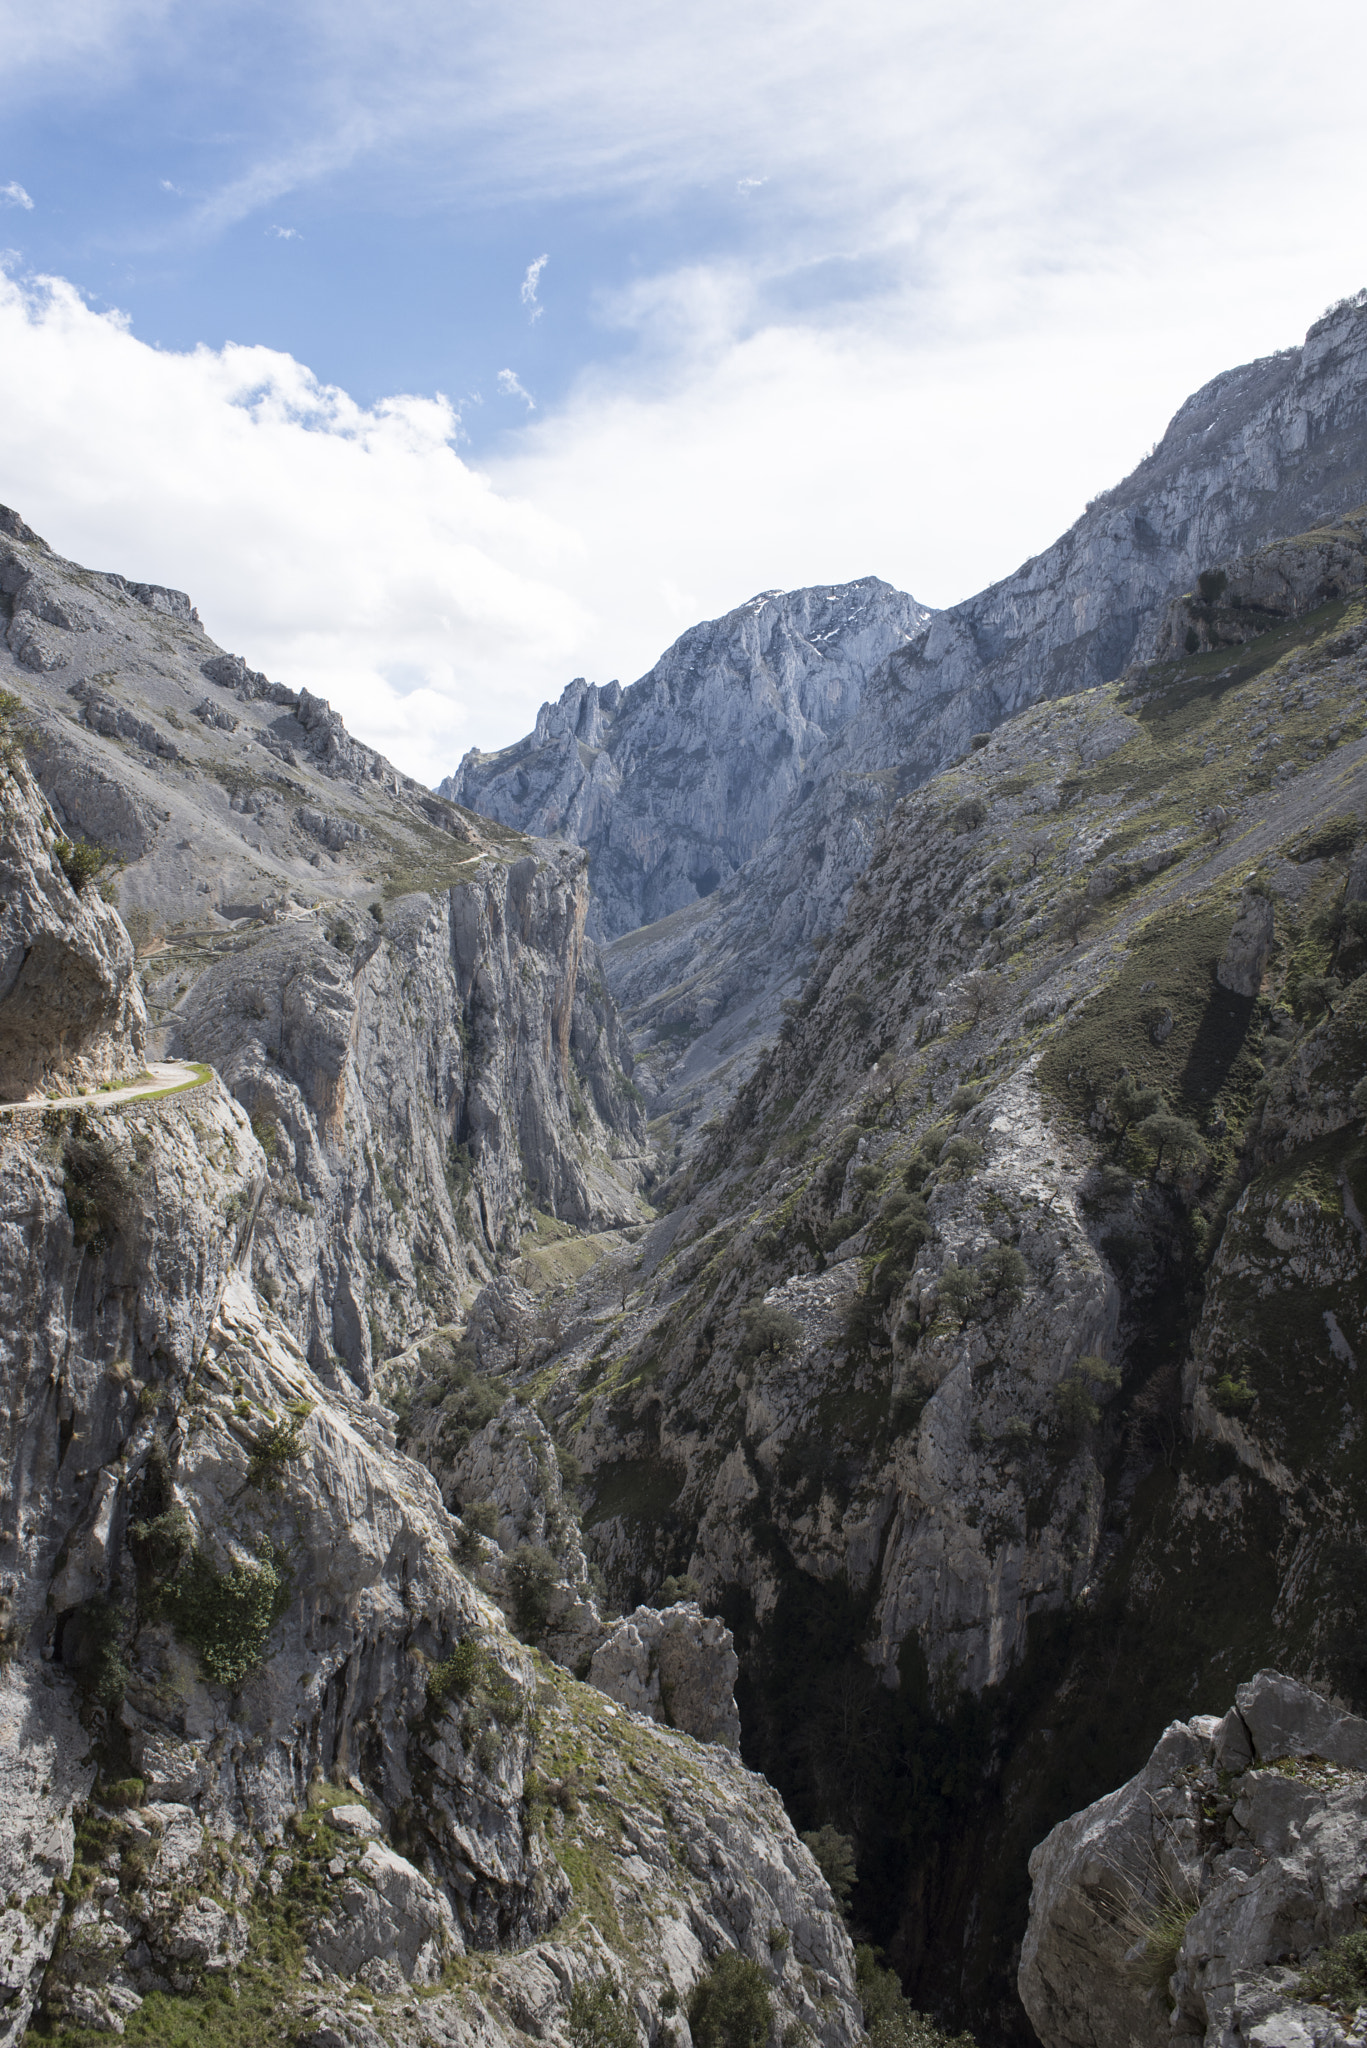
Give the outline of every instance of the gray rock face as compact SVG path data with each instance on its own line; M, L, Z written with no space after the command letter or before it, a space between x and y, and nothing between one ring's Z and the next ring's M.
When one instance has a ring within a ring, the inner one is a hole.
M617 1623L593 1655L589 1682L632 1711L677 1728L703 1742L719 1744L738 1753L740 1742L740 1721L733 1694L739 1667L730 1630L718 1619L704 1617L696 1602L679 1602L665 1609L640 1607Z
M341 1368L364 1384L376 1354L398 1350L427 1324L455 1317L531 1204L586 1225L635 1219L643 1162L643 1116L624 1088L615 1020L602 995L593 995L584 938L587 891L582 855L546 849L515 862L471 860L470 878L442 895L421 893L392 902L381 921L344 912L287 922L206 968L177 1006L171 1043L213 1063L271 1145L271 1176L255 1242L255 1271L322 1371Z
M1154 652L1158 660L1178 658L1183 654L1245 644L1273 627L1328 602L1348 599L1367 583L1367 514L1360 510L1355 515L1337 519L1320 531L1298 536L1294 542L1281 541L1205 570L1196 588L1169 604L1158 632Z
M732 680L733 659L723 646L711 695L718 707L696 736L674 740L697 751L685 766L663 727L651 727L656 749L612 752L632 693L614 713L601 759L576 767L574 723L605 714L581 687L542 713L537 733L500 756L469 757L448 785L509 823L563 833L593 849L592 880L609 938L661 919L644 937L619 940L608 955L608 974L644 1058L639 1078L658 1112L685 1109L694 1128L731 1097L778 1026L780 998L797 993L817 934L831 931L891 804L1024 706L1117 677L1128 664L1157 654L1170 600L1195 586L1198 573L1349 511L1367 500L1367 305L1349 301L1312 326L1303 345L1220 375L1183 404L1154 451L1043 554L968 601L908 625L894 612L900 642L865 672L856 703L797 771L760 779L773 796L753 816L769 837L745 848L743 871L715 861L720 886L702 902L655 837L643 866L660 859L671 889L637 886L638 854L609 844L629 816L634 850L649 819L666 819L696 879L711 813L697 792L724 788L730 759L752 761L770 744L768 726L749 727L752 693ZM1261 604L1299 603L1324 583L1351 590L1357 548L1350 533L1324 544L1323 559L1294 569L1271 548L1247 586Z
M590 851L598 931L611 938L712 895L760 846L797 793L811 782L828 741L856 713L870 672L932 618L928 609L874 577L848 585L762 594L725 616L691 629L630 689L571 682L557 705L543 705L533 734L497 755L468 754L440 793L519 829L572 839Z
M149 1051L175 1046L214 1063L265 1135L272 1166L255 1243L258 1276L320 1371L368 1384L374 1360L461 1311L534 1207L589 1225L637 1219L649 1154L642 1106L627 1076L631 1059L587 932L586 856L478 823L352 739L324 701L273 682L208 643L188 602L66 563L12 517L0 542L0 597L64 645L60 683L0 650L0 663L22 701L22 743L61 829L117 852L125 863L112 885L148 966L153 1008ZM63 1031L96 1040L74 945L14 926L9 970L24 980L10 1000L10 1054L22 1089L42 1077L33 1060L65 1058ZM42 996L48 943L63 945L61 1020ZM121 933L116 916L87 888L80 915ZM24 1001L39 1004L26 1039L18 1015ZM120 971L133 984L127 934Z
M54 818L16 746L0 753L0 1100L22 1099L51 1081L95 1085L139 1070L145 1053L147 1019L128 935L115 911L91 884L78 891L68 880L54 850L61 837Z
M850 1944L824 1884L770 1790L723 1751L703 1756L683 1735L626 1720L603 1696L530 1659L459 1564L459 1533L430 1474L395 1450L389 1413L318 1379L286 1328L252 1294L250 1235L266 1164L243 1110L213 1082L189 1095L109 1113L98 1125L120 1198L97 1243L75 1244L54 1137L37 1115L0 1126L0 1355L3 1359L5 1659L0 1668L0 1871L4 1877L1 2041L19 2040L41 1988L47 2025L119 2031L151 1991L193 1999L245 1963L273 1967L258 1930L278 1924L305 1938L305 1970L279 1978L280 2024L293 2037L356 2039L347 1993L368 1991L390 2048L441 2039L510 2048L539 2011L541 2031L560 2039L569 1992L608 1969L652 2028L664 1984L684 1996L716 1955L739 1946L767 1968L781 2024L804 2024L825 2048L853 2048L859 2029ZM466 1948L463 1988L441 1992L442 1970ZM618 1961L604 1943L626 1921L633 1940ZM791 1929L791 1951L771 1950L774 1927ZM138 1779L106 1787L112 1760ZM402 2002L411 1984L431 1990L422 2007ZM73 1819L94 1824L78 1851Z
M1367 1821L1367 1725L1284 1675L1266 1670L1238 1689L1235 1708L1222 1720L1206 1716L1170 1726L1142 1772L1116 1792L1058 1826L1031 1856L1032 1900L1019 1977L1021 1995L1044 2048L1090 2048L1103 2038L1134 2048L1158 2048L1176 2035L1218 2048L1344 2048L1361 2030L1298 1992L1299 1973L1330 1943L1358 1927L1367 1893L1361 1850Z
M1234 993L1252 998L1258 995L1274 938L1274 909L1270 898L1254 894L1244 898L1216 972L1220 985Z

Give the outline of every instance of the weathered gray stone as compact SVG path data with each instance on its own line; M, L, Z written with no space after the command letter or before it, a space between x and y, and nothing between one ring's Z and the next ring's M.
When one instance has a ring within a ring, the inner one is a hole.
M1274 909L1270 897L1252 893L1242 899L1238 915L1215 973L1220 984L1234 993L1247 997L1257 997L1272 946L1274 931Z
M1358 1926L1367 1891L1361 1850L1367 1824L1367 1723L1340 1712L1312 1691L1280 1673L1264 1671L1238 1690L1238 1714L1257 1732L1258 1761L1241 1768L1229 1721L1203 1717L1169 1727L1143 1771L1123 1787L1056 1827L1031 1856L1032 1900L1019 1974L1020 1994L1044 2048L1090 2048L1104 2038L1135 2048L1157 2048L1176 2034L1220 2048L1288 2048L1299 2041L1338 2048L1349 2038L1329 2011L1297 1997L1298 1971L1327 1943ZM1160 1941L1159 1921L1173 1918L1179 1932L1168 1990L1174 2011L1143 1963ZM1230 1816L1221 1833L1207 1823L1212 1806ZM1352 1761L1326 1760L1326 1742ZM1276 1753L1282 1767L1269 1769L1262 1760ZM1293 1759L1318 1760L1298 1770Z
M696 1602L681 1602L662 1610L643 1606L619 1620L594 1654L589 1672L590 1682L630 1710L684 1731L701 1741L740 1751L740 1721L733 1694L739 1667L730 1630L717 1618L704 1617Z

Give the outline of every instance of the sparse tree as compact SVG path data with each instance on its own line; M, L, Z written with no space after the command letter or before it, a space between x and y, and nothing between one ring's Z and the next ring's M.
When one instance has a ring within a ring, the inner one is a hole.
M1109 1104L1111 1116L1123 1131L1157 1113L1165 1107L1163 1096L1157 1087L1138 1084L1126 1068L1121 1074L1111 1094Z
M800 1838L812 1853L837 1903L843 1911L847 1905L856 1877L853 1839L828 1823L817 1830L805 1833Z
M1191 1164L1203 1154L1204 1148L1200 1132L1194 1124L1170 1111L1161 1110L1144 1118L1138 1127L1141 1136L1156 1148L1154 1174L1156 1178L1166 1156L1175 1170L1180 1171L1184 1164Z
M1049 835L1043 832L1038 832L1029 836L1023 844L1022 852L1028 863L1029 872L1033 875L1037 873L1041 862L1052 850L1052 840Z
M1307 1017L1313 1019L1325 1014L1332 1018L1335 1013L1335 1001L1342 993L1341 985L1335 977L1329 975L1310 976L1300 982L1298 994L1299 1005Z
M1084 888L1074 888L1066 893L1059 901L1055 914L1057 927L1069 941L1071 946L1076 946L1083 932L1094 917L1096 906Z
M1208 807L1202 814L1201 821L1204 830L1213 837L1217 845L1222 843L1223 836L1232 821L1232 814L1228 808L1219 804Z
M954 986L952 993L957 1010L973 1024L986 1017L990 1018L1001 1010L1008 992L1003 977L999 974L975 970L963 975Z

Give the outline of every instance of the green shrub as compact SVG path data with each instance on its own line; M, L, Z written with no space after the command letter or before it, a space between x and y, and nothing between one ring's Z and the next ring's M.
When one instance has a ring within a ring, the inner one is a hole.
M1144 1086L1136 1083L1129 1071L1124 1070L1110 1092L1109 1107L1112 1119L1123 1131L1166 1108L1161 1091L1156 1086Z
M1021 1253L1013 1246L997 1246L988 1250L977 1262L976 1269L983 1292L999 1311L1018 1305L1023 1298L1029 1279L1029 1269Z
M722 1956L707 1975L698 1982L689 1999L686 2011L695 2048L764 2048L773 2014L771 1993L763 1971L752 1960L733 1951Z
M514 1626L525 1640L537 1641L544 1632L548 1618L550 1601L557 1574L556 1560L546 1547L523 1542L517 1545L507 1560L507 1577L512 1600Z
M879 1963L877 1951L865 1943L855 1949L856 1986L864 2011L865 2025L873 2048L977 2048L971 2036L963 2033L951 2036L929 2016L915 2011L905 1997L896 1974Z
M1139 1126L1139 1135L1156 1150L1154 1176L1160 1171L1165 1157L1174 1171L1195 1163L1204 1155L1204 1145L1198 1128L1188 1120L1164 1109L1145 1117Z
M1239 1414L1251 1405L1256 1398L1255 1391L1242 1380L1225 1371L1215 1382L1210 1391L1213 1404L1222 1415L1231 1416Z
M68 1618L62 1636L62 1663L75 1671L77 1687L87 1703L113 1715L122 1700L130 1673L122 1654L122 1641L131 1619L127 1612L103 1597L87 1600Z
M853 1839L828 1823L815 1831L803 1833L801 1839L813 1855L824 1878L842 1911L846 1908L856 1877Z
M572 1991L567 2010L566 2031L573 2048L639 2048L638 2029L617 1988L608 1978L602 1978L593 1986L579 1985Z
M1077 1360L1054 1387L1053 1402L1058 1431L1066 1439L1077 1439L1100 1420L1100 1402L1119 1386L1121 1379L1119 1371L1098 1355L1087 1355Z
M1345 2008L1355 2008L1367 1999L1367 1930L1354 1930L1321 1951L1299 1978L1297 1992L1301 1998Z
M78 893L106 866L113 856L105 849L85 841L74 842L60 837L53 845L52 852L72 888Z
M246 1484L263 1491L279 1488L286 1466L298 1459L303 1451L302 1418L277 1419L252 1443Z
M980 1142L966 1135L955 1135L946 1141L940 1152L939 1165L942 1172L947 1171L954 1179L963 1178L975 1171L983 1162L983 1148Z
M872 1231L875 1244L892 1253L902 1263L909 1264L931 1233L926 1202L920 1194L899 1189L885 1197Z
M159 1588L175 1576L195 1547L193 1527L185 1509L177 1503L152 1518L133 1521L129 1533L129 1543L138 1573L140 1593L145 1602Z
M782 1354L802 1338L802 1324L791 1312L777 1305L762 1303L744 1313L744 1331L740 1347L743 1357Z
M1336 977L1329 975L1312 975L1301 979L1297 987L1296 1004L1298 1013L1311 1020L1326 1014L1333 1017L1335 1003L1342 993L1342 986Z
M697 1582L690 1574L669 1575L662 1581L658 1595L658 1604L663 1607L683 1602L696 1602L700 1600L700 1589Z
M979 1306L982 1299L982 1284L976 1269L950 1264L943 1269L936 1282L936 1296L938 1305L961 1327Z
M979 828L986 820L988 814L986 805L980 798L972 797L961 802L952 813L952 822L955 833L961 835L971 832Z
M138 1776L109 1783L98 1789L96 1796L101 1805L117 1808L130 1808L142 1805L146 1795L146 1782Z
M63 1182L66 1205L76 1244L97 1253L107 1249L125 1220L131 1185L129 1172L103 1133L78 1116L66 1141L63 1156Z
M1222 570L1208 570L1200 573L1197 580L1197 585L1201 601L1207 605L1216 603L1227 587L1228 579L1226 572Z
M251 1117L251 1128L254 1136L268 1160L274 1159L279 1143L279 1127L275 1118L258 1114Z
M237 1564L221 1574L205 1551L197 1550L164 1594L164 1609L181 1641L197 1652L205 1677L215 1683L235 1688L263 1659L270 1630L289 1604L289 1579L268 1540L262 1544L256 1565Z
M449 1698L466 1699L477 1688L486 1666L485 1652L475 1638L465 1638L456 1644L448 1656L429 1670L427 1681L427 1695L430 1703L437 1704Z

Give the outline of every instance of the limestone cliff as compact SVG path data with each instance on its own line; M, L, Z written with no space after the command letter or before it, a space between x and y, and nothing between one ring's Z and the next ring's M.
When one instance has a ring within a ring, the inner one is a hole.
M855 1905L918 1989L1013 2037L1004 1966L1022 1924L1024 1856L1121 1748L1148 1750L1165 1715L1266 1660L1357 1697L1361 1688L1355 1359L1364 1316L1360 1173L1367 884L1367 621L1352 593L1278 620L1247 644L1134 667L1123 680L1021 713L953 769L900 801L769 1054L660 1197L667 1212L642 1238L628 1286L608 1264L560 1293L556 1340L537 1347L537 1390L582 1467L587 1546L624 1602L686 1575L736 1632L743 1752L773 1776L804 1825L828 1820L853 1834L865 1881ZM510 1319L488 1309L482 1342L514 1373Z
M254 1121L270 1164L255 1241L255 1274L320 1373L369 1386L374 1362L455 1313L492 1270L501 1247L539 1210L591 1225L638 1219L650 1157L627 1049L587 929L586 856L512 834L439 800L352 738L324 701L273 682L208 642L188 599L64 562L11 513L0 527L0 589L11 614L0 679L11 682L10 750L29 762L52 808L44 844L60 833L99 877L76 900L44 851L65 932L61 1000L49 999L25 1053L17 1020L22 1003L43 1005L45 939L35 926L5 936L12 990L4 1053L25 1087L35 1058L61 1063L67 1034L84 1033L86 1068L101 1064L78 985L83 929L120 932L123 996L96 991L112 1015L122 1000L143 1014L116 901L138 940L156 1048L211 1062Z
M795 796L812 786L824 748L857 712L870 673L933 616L914 600L872 577L832 588L766 592L681 636L649 673L624 691L615 681L602 689L576 678L556 705L542 705L533 734L498 754L469 753L439 793L518 829L567 838L589 849L598 930L610 938L707 898L756 851Z
M1170 1725L1141 1772L1118 1790L1056 1827L1030 1859L1034 1890L1020 1969L1021 1996L1044 2048L1088 2048L1099 2039L1157 2048L1177 2037L1217 2048L1348 2048L1360 2038L1367 1974L1361 1926L1365 1883L1360 1850L1367 1816L1367 1723L1275 1671L1265 1669L1240 1687L1231 1710Z
M754 1962L779 2018L832 2048L848 2048L859 2030L850 1944L824 1883L770 1790L730 1756L622 1711L522 1645L467 1573L472 1547L429 1473L394 1448L393 1417L342 1382L325 1383L247 1278L268 1163L243 1110L215 1078L175 1097L104 1112L23 1111L0 1124L0 1330L5 1366L3 1774L0 2041L18 2043L35 2004L46 2028L72 2043L112 2032L151 2042L207 2027L226 1998L261 2043L510 2044L526 2032L561 2042L570 1999L599 1985L649 2040L719 1956L739 1950Z

